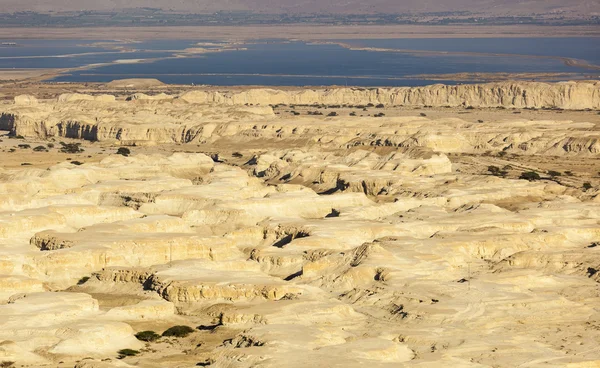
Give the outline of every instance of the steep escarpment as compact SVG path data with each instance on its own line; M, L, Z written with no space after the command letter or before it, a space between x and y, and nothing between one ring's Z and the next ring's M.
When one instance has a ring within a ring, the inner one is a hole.
M370 103L375 104L413 106L462 106L485 107L527 108L596 109L600 107L600 83L596 81L588 82L543 83L531 82L506 82L466 85L434 85L422 87L382 88L336 88L317 90L288 91L268 89L252 89L238 92L194 91L183 94L181 99L191 102L227 104L292 104L304 104L308 105L319 104L348 104L357 105Z
M468 117L475 108L464 107L454 114L433 118L406 107L386 107L393 95L390 90L339 89L328 91L308 91L298 92L263 90L255 89L232 94L198 91L179 96L135 94L132 98L116 101L103 95L95 97L76 94L64 95L55 100L40 101L33 105L17 103L0 105L0 128L11 132L13 136L36 137L44 139L52 137L80 139L129 145L182 144L212 144L220 142L243 144L266 141L295 146L301 143L332 149L352 149L368 147L392 148L401 152L420 151L435 153L476 153L491 152L509 154L535 155L539 154L591 156L600 153L600 129L593 121L572 121L553 111L548 111L543 120L529 120L508 112L500 119L489 120L475 119ZM519 92L520 98L530 99L531 93L526 93L515 87L513 92L479 86L439 86L439 91L466 88L472 96L453 96L454 103L469 104L478 96L489 94L486 100L500 99L507 104L509 94ZM542 93L541 99L555 98L591 106L597 95L592 91L580 99L577 95L585 92L570 93L568 97ZM448 98L433 92L436 86L423 88L418 101L431 103L430 98ZM279 105L283 101L291 99L307 103L302 106ZM516 102L513 95L511 105L522 105L530 102ZM567 87L556 84L548 87L557 90ZM327 106L323 101L336 102ZM311 105L312 101L320 101L318 105ZM305 100L303 96L309 96L313 100ZM345 108L339 101L348 103Z

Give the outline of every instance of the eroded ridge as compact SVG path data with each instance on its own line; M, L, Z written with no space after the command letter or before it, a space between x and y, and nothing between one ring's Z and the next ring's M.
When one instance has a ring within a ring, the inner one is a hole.
M287 113L279 107L196 103L170 97L116 99L112 96L68 96L41 102L32 97L18 97L16 103L4 105L3 126L18 142L56 142L35 157L55 157L60 163L9 166L0 169L0 333L0 360L30 367L185 367L189 366L242 367L367 366L371 367L426 366L589 366L600 363L600 292L600 222L598 116L591 112L572 121L555 112L546 112L542 121L515 117L475 122L452 109L440 117L404 116L396 109L364 107L383 116L341 116L341 112L363 111L354 107L334 107L337 116L306 114L315 107L295 108L300 114ZM174 336L135 338L138 331L162 332L179 325L192 327L191 333ZM69 137L96 142L79 141L84 152L57 152L74 141ZM131 147L118 156L113 145Z

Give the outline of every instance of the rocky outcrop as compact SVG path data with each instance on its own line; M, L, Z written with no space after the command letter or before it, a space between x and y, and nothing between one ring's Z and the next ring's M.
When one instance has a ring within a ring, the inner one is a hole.
M115 97L111 95L106 95L106 94L94 96L85 94L75 93L66 93L61 95L57 98L58 102L69 102L86 101L107 102L111 102L115 101Z
M588 82L541 83L533 82L505 82L465 85L434 85L423 87L378 88L340 88L317 90L295 90L253 89L236 92L192 91L179 96L186 101L196 103L211 103L236 105L251 104L267 105L272 104L306 105L321 104L332 105L339 104L364 105L369 103L376 104L408 106L461 106L486 107L523 108L600 109L600 83L596 81Z
M128 101L101 102L89 100L80 100L68 102L47 101L32 105L3 105L0 109L0 129L9 130L12 135L38 138L59 137L132 145L153 145L165 143L198 144L217 143L221 141L243 144L252 141L276 141L293 145L300 140L329 149L353 149L373 147L394 148L398 153L409 153L410 157L390 158L388 163L379 163L380 167L405 172L440 172L447 163L443 157L433 158L432 154L500 152L530 155L540 154L593 156L599 152L600 137L593 122L577 122L560 119L561 115L555 114L552 120L530 121L519 119L508 121L473 122L463 115L453 118L432 119L422 116L392 116L388 117L356 116L327 116L319 117L308 115L283 117L274 113L273 108L265 105L257 106L210 104L203 100L203 104L187 103L161 95L152 97L135 95ZM284 163L280 160L276 162L263 155L256 168L256 176L273 176L280 172ZM428 157L428 165L419 161L409 162L411 156ZM232 95L230 99L216 101L232 103L238 98ZM238 92L251 94L259 90Z

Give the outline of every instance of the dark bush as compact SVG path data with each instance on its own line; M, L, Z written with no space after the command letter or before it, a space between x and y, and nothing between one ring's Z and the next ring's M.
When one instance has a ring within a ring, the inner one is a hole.
M337 112L331 112L326 116L331 117L337 116Z
M53 148L54 146L54 144L52 143L48 143L47 146L49 148Z
M495 166L488 166L488 171L491 175L501 177L505 177L508 173L509 172L500 169L499 167Z
M163 332L162 336L167 337L171 336L178 337L185 337L191 333L194 332L194 329L188 326L180 325L176 326L174 326L170 328Z
M528 172L525 172L520 175L519 179L522 179L530 181L540 180L541 179L540 175L536 172L532 171Z
M212 331L218 327L222 325L219 323L220 324L210 325L199 325L197 328L198 330L203 331Z
M574 174L570 171L565 171L565 173L564 171L565 175L569 176L573 176Z
M556 177L561 176L561 173L556 171L550 170L549 172L548 170L548 175L550 175L552 177Z
M140 353L139 351L131 349L123 349L116 352L119 354L118 358L121 359L122 359L125 357L131 356L135 356Z
M161 337L159 335L153 331L147 330L148 331L144 331L138 332L135 336L138 340L148 342L152 342L157 340Z
M490 174L495 175L500 172L500 168L496 166L488 166L487 170Z
M78 161L74 160L76 161L71 161L70 163L74 165L79 166L83 164L82 162Z
M19 144L18 147L22 149L28 149L32 147L28 144Z
M60 150L63 153L77 153L84 152L84 150L80 148L81 143L68 143L60 142L61 146L62 146Z
M131 152L130 151L128 148L124 147L120 147L117 151L117 154L125 156L129 156Z
M590 182L586 182L584 183L583 184L583 189L586 191L592 188L592 186Z
M384 108L385 107L384 104L379 104L374 107L378 108Z
M33 151L40 152L45 151L47 150L45 146L40 146L42 145L38 146L34 148L33 147Z
M420 113L421 118L422 117L426 117L427 115L424 113Z

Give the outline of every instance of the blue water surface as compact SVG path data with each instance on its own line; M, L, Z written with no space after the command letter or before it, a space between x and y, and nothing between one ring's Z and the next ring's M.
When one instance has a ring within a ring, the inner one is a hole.
M483 73L595 73L589 69L565 65L564 58L582 60L592 64L600 64L600 42L595 38L491 38L487 39L396 39L339 41L353 46L403 50L436 51L432 53L354 50L335 44L318 44L277 40L264 40L242 45L236 50L193 55L183 58L173 56L183 49L196 46L198 42L220 42L212 40L156 40L122 45L125 49L134 52L118 52L106 44L98 44L94 41L59 40L55 41L24 40L19 47L0 47L0 68L70 68L125 59L160 59L156 61L132 64L114 64L75 71L56 77L53 82L105 82L117 79L138 77L155 78L167 83L225 85L288 85L292 86L321 85L392 86L432 84L436 82L428 79L414 79L417 74ZM33 55L46 56L41 58L20 58ZM49 57L53 55L71 55L67 57Z

